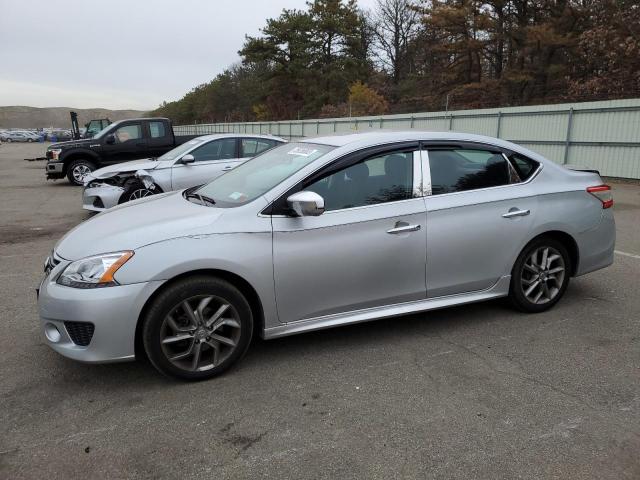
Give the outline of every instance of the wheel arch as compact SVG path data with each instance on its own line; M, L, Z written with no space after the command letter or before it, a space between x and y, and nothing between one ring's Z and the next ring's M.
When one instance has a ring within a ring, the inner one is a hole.
M254 336L256 333L262 338L264 329L264 312L261 300L254 287L245 279L239 275L226 270L216 269L198 269L179 274L167 281L150 296L146 301L138 317L135 332L135 352L136 358L146 357L142 341L142 328L143 320L148 310L159 294L160 294L167 288L179 281L190 277L203 275L210 276L222 279L228 282L240 290L249 303L254 319Z
M96 167L99 167L99 156L94 152L87 150L82 150L80 151L74 152L65 157L63 163L63 174L67 174L69 164L75 160L81 159L85 159L90 161L96 164Z

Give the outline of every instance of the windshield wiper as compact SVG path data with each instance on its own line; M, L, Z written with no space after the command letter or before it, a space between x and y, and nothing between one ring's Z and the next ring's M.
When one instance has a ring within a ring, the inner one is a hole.
M185 194L185 198L189 200L190 199L195 198L199 200L202 205L208 204L213 205L215 205L216 201L211 198L210 197L193 192L190 192Z

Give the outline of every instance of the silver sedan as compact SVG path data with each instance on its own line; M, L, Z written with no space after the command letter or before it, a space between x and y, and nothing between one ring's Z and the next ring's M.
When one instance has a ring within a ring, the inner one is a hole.
M175 148L156 159L144 159L110 165L89 173L85 176L82 200L84 209L92 211L101 211L119 204L156 194L201 185L210 181L260 153L285 142L282 138L266 135L242 134L214 134L195 138Z
M130 361L144 352L161 373L187 379L200 379L220 374L243 356L255 332L266 339L507 296L516 308L527 313L548 310L563 296L570 279L612 264L615 238L611 190L594 171L570 171L518 145L492 138L459 133L377 132L310 139L273 148L201 187L157 195L118 206L79 225L59 241L45 265L46 273L39 290L39 309L42 329L49 345L62 355L84 362Z

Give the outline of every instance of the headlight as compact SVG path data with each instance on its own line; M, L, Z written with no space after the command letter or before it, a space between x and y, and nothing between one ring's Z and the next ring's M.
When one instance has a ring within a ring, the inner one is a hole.
M57 279L58 284L76 288L98 288L119 285L114 279L114 275L122 265L123 265L134 255L134 251L123 251L87 257L73 262L67 266Z
M63 149L58 148L56 149L52 149L48 150L52 153L52 159L54 160L58 160L60 154L62 150Z

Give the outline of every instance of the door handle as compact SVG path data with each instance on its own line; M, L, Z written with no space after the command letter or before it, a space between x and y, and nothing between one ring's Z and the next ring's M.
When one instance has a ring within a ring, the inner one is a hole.
M234 166L227 166L223 168L222 171L228 171L234 168L232 167Z
M141 147L145 147L146 145L146 143L136 143L136 146Z
M387 231L386 233L391 234L396 234L417 231L421 228L420 224L412 225L405 222L396 222L395 227Z
M529 209L525 210L521 210L513 208L506 213L501 216L504 218L509 218L521 216L526 216L530 214L530 210Z

